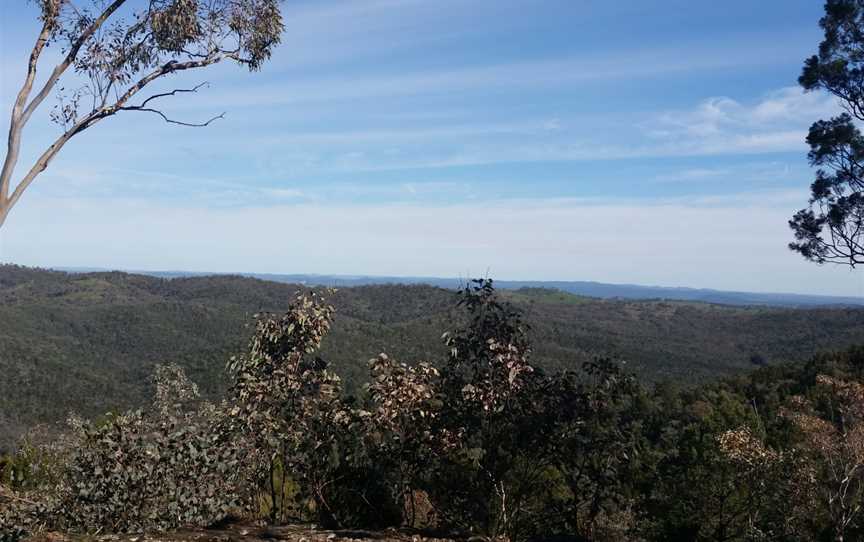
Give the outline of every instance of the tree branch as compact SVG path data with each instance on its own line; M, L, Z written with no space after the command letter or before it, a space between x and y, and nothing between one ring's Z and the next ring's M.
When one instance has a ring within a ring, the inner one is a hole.
M58 138L37 160L28 172L15 188L12 194L6 201L6 207L7 213L17 202L23 193L36 177L40 173L45 170L51 161L70 138L90 125L83 125L84 121L92 120L89 116L78 123L71 129Z
M61 136L42 154L15 188L12 194L5 202L0 201L0 225L1 227L6 214L17 202L32 182L47 166L65 144L74 136L107 117L111 116L124 109L133 110L139 110L150 109L131 106L126 107L125 103L153 81L165 75L179 71L203 67L219 62L226 57L220 55L201 60L182 62L171 61L142 78L128 89L115 103L110 106L99 108L80 120ZM173 121L154 109L152 112L162 115L166 121L178 124L186 124L179 121ZM207 125L218 118L223 117L225 113L207 121Z
M190 89L176 89L169 92L157 94L151 96L146 99L142 102L138 108L144 108L152 100L164 97L177 95L175 94L180 93L195 93L201 88L205 86L209 86L209 82L203 82Z
M28 65L28 72L23 85L16 99L11 117L7 151L0 174L0 226L1 228L9 211L32 180L31 173L37 168L38 162L25 177L26 182L19 183L10 197L11 179L20 154L21 132L34 112L52 90L60 77L74 61L82 47L102 25L127 0L114 0L75 40L63 61L55 67L45 84L36 96L25 106L35 80L38 62L42 52L50 37L52 29L57 22L58 13L51 17L45 15L42 29L31 53ZM56 152L56 150L46 161L45 167ZM36 172L44 170L44 166ZM55 146L52 145L47 153Z
M27 74L13 108L9 132L9 144L0 175L0 227L21 196L70 139L102 120L121 111L139 111L159 115L166 122L185 126L204 127L223 117L224 113L201 123L184 122L170 118L152 103L159 98L196 91L206 84L152 95L136 105L130 103L149 83L167 74L208 66L229 58L254 70L270 56L272 46L278 43L283 27L276 0L266 0L262 5L274 14L267 25L261 25L254 6L241 3L227 20L220 2L212 2L199 8L196 3L180 6L183 15L195 20L176 22L172 15L160 23L178 26L167 28L168 36L153 36L152 28L156 15L162 15L163 1L144 0L145 12L136 14L131 25L118 21L116 25L110 24L122 7L133 3L126 0L92 0L95 12L92 17L84 10L78 12L71 0L47 0L43 5L42 29L31 53ZM23 129L45 100L58 86L70 67L88 77L93 100L89 111L79 117L78 101L68 107L61 102L60 120L65 131L42 153L15 185L13 181L18 163ZM62 38L64 47L60 61L52 68L41 88L35 87L37 66L44 47L57 37ZM236 48L224 43L231 36L236 36Z
M173 60L168 62L156 70L143 77L137 82L126 90L117 101L114 105L104 109L116 111L124 107L126 103L130 99L152 81L164 75L180 71L208 66L217 63L226 58L226 55L214 55L201 60L197 60L182 62L178 62ZM174 92L189 92L190 90L184 90L182 89ZM195 92L201 85L191 90ZM148 99L159 97L161 95L156 95ZM173 93L166 93L167 96ZM145 105L146 101L140 105Z
M190 127L205 127L207 126L216 120L223 119L225 114L224 112L211 118L205 122L201 123L191 123L175 120L168 117L161 111L151 108L145 108L137 106L131 106L129 107L125 107L118 109L121 111L129 111L150 112L158 115L163 118L164 121L170 123Z
M203 82L190 89L176 89L169 92L154 94L143 101L140 105L134 106L125 106L118 109L120 111L127 111L150 112L159 115L166 122L179 125L191 127L205 127L216 120L224 118L225 112L211 118L205 122L201 123L192 123L174 120L170 118L161 111L153 108L146 107L149 102L161 98L175 95L179 93L195 93L201 88L210 84L206 82Z
M40 91L27 106L22 116L21 125L25 124L35 110L44 100L53 88L60 77L74 61L77 56L80 49L113 13L127 1L125 0L114 0L90 26L75 40L63 61L55 67L45 84Z
M8 198L12 173L20 151L21 119L26 101L31 91L35 78L38 61L44 48L48 41L53 23L46 19L30 55L27 74L24 82L16 98L11 117L8 139L7 152L0 175L0 209Z

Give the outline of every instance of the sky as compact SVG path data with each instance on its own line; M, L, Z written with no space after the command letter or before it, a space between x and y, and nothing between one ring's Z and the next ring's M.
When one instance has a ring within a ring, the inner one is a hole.
M785 247L793 239L786 221L806 203L813 172L806 162L808 125L839 112L838 103L823 93L804 93L795 85L803 62L819 46L821 3L815 0L352 0L288 1L284 9L286 33L271 62L258 74L230 64L173 78L171 87L209 82L197 95L174 97L162 103L173 117L193 122L224 112L225 116L204 129L167 125L156 116L134 113L116 116L73 139L21 200L0 232L0 261L46 267L94 267L110 269L463 277L484 275L513 280L577 280L767 292L864 295L863 271L811 264ZM38 28L33 3L14 0L0 5L0 112L10 111ZM47 102L25 131L22 164L32 161L60 131L49 121Z

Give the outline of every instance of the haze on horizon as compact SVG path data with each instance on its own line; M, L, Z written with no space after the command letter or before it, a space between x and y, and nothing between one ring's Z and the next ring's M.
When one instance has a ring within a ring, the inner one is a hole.
M286 39L262 73L251 75L233 66L220 66L205 75L211 86L193 99L179 99L168 106L173 116L198 121L225 110L226 118L203 130L170 126L153 117L117 117L69 144L22 201L0 233L0 261L36 266L261 273L466 277L478 274L517 280L577 280L745 291L864 296L864 272L810 264L785 247L793 236L785 223L806 202L813 171L806 165L808 125L839 110L835 101L822 93L803 93L795 83L803 62L820 40L821 3L809 0L704 2L671 1L661 10L640 0L616 2L553 0L539 1L306 0L286 3ZM38 24L33 5L5 3L0 9L0 111L10 110ZM27 133L22 161L29 161L56 132L44 112ZM199 74L172 83L201 83Z

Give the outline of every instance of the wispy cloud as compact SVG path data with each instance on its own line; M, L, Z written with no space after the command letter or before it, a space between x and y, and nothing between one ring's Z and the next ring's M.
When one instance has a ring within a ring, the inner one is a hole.
M809 174L809 170L797 163L793 165L788 161L761 160L750 162L738 162L722 166L708 167L682 168L658 174L652 180L658 183L694 184L712 185L725 184L741 185L743 183L754 186L763 186L767 184L786 184L790 181L794 182Z
M262 188L258 190L262 195L278 201L300 199L305 197L305 193L301 190L284 188Z
M709 180L727 176L732 172L727 168L694 168L681 170L675 173L658 175L655 180L662 182L696 181Z
M439 168L517 162L573 161L728 155L751 155L806 151L806 130L813 121L840 113L840 108L835 99L823 93L804 93L795 86L766 93L762 98L746 102L727 97L708 98L688 109L566 120L556 117L513 123L446 124L441 126L384 130L297 133L256 141L262 146L305 145L313 152L317 145L326 145L331 158L325 166L337 170L370 171L421 168ZM694 177L700 172L692 171L689 176Z
M350 76L316 75L298 75L270 83L238 81L245 88L239 93L234 85L229 89L215 87L189 106L208 108L224 107L236 110L243 107L282 106L438 94L449 92L519 91L526 88L535 89L552 86L562 88L596 81L627 80L724 69L766 64L776 61L776 54L742 56L732 55L727 51L709 49L682 54L682 47L649 50L641 49L607 53L585 54L556 58L544 58L493 64L475 64L441 70L401 70L397 72L362 73Z
M515 278L566 278L756 289L770 272L772 287L798 291L813 284L853 293L849 280L811 280L825 270L806 266L785 250L788 214L806 201L805 135L809 123L838 111L829 97L776 86L793 83L803 59L818 42L818 4L808 2L730 0L724 4L696 3L674 13L646 8L645 2L573 2L569 0L317 0L286 3L286 40L262 72L254 74L227 64L204 73L184 73L164 83L174 88L209 80L213 86L193 97L162 102L170 116L194 121L227 110L226 118L202 131L165 126L156 116L121 115L74 139L28 193L4 229L0 258L35 264L224 270L464 275L469 269ZM32 6L11 9L15 17L0 36L0 109L7 111L22 76L37 21ZM33 160L57 135L44 113L27 130L21 163ZM297 230L276 246L247 232L279 230L290 220ZM725 16L746 9L747 18Z
M447 169L514 164L551 164L627 160L700 158L705 162L645 176L645 182L706 182L712 179L739 184L760 179L791 180L788 162L785 170L775 167L759 170L710 163L722 157L772 155L791 152L803 162L807 126L813 121L839 112L837 104L828 96L785 87L750 101L725 97L705 99L685 109L587 117L550 114L506 122L473 122L461 115L431 122L401 122L360 129L353 126L272 132L252 130L241 138L227 138L233 132L227 124L213 129L224 130L225 140L199 142L184 135L197 132L175 130L159 125L137 128L158 133L165 144L157 169L137 145L106 130L95 136L103 156L110 156L124 167L93 163L93 145L76 152L71 147L45 175L50 194L73 196L98 192L111 196L135 194L147 198L179 197L219 204L245 205L286 198L332 200L350 194L378 195L388 201L435 192L424 185L425 181L464 186L471 178L447 179ZM473 197L473 190L440 190L457 199ZM234 155L244 157L241 167L219 168ZM532 180L511 173L501 187ZM209 165L188 174L190 163ZM580 175L581 165L561 178ZM794 173L800 179L805 173L799 166ZM386 174L387 181L376 181L378 174Z
M787 87L769 93L754 103L743 103L729 97L717 97L706 99L693 109L666 112L643 124L642 129L647 136L656 141L658 149L667 149L671 152L716 154L725 152L738 153L749 153L795 151L803 149L807 127L816 120L838 114L841 110L837 100L831 96L820 92L803 92L799 87Z
M544 199L432 206L409 204L328 205L300 204L247 208L207 208L156 204L132 200L42 199L28 201L0 235L0 259L35 265L69 265L143 269L165 268L216 271L299 272L458 276L490 271L495 277L521 279L542 278L579 279L765 291L772 290L855 295L860 293L860 277L841 270L810 265L784 248L789 236L785 223L789 210L776 202L791 201L803 194L765 193L710 199L635 201L592 201ZM273 237L249 235L253 231L280 231L290 222L292 233L273 242Z

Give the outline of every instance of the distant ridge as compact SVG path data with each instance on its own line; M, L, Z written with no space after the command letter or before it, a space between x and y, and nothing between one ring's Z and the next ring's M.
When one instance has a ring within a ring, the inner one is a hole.
M784 293L761 293L675 287L648 286L627 284L614 284L586 281L539 281L495 280L496 287L504 289L537 288L555 289L577 295L605 299L628 299L639 300L654 299L688 301L741 306L812 307L829 306L864 306L864 297L811 295ZM422 284L451 289L458 288L464 284L464 279L432 277L415 277L344 275L192 272L178 271L142 271L132 270L128 272L164 278L196 277L226 275L242 276L277 282L301 284L313 286L329 286L340 287L391 284ZM107 270L96 268L61 268L56 270L71 272L98 272Z
M405 362L446 360L448 350L440 334L455 327L464 315L453 307L457 297L452 289L412 284L348 286L367 277L282 276L295 284L231 275L171 278L119 272L73 273L0 264L0 452L8 448L18 434L38 423L54 423L65 419L70 410L89 417L143 405L150 398L149 376L157 363L176 363L185 368L207 397L218 398L225 391L224 368L229 357L245 350L250 331L247 325L256 312L283 312L301 282L341 286L330 298L337 312L332 332L322 346L321 354L343 378L346 389L357 394L368 379L368 361L382 352ZM806 360L817 353L860 344L864 333L864 307L751 307L675 300L620 300L581 296L558 290L531 287L501 291L501 297L522 311L532 339L532 361L548 370L572 369L599 356L624 360L629 371L652 382L667 380L690 384L746 371L759 366ZM450 279L444 284L451 287L460 281ZM189 273L165 273L180 277Z

